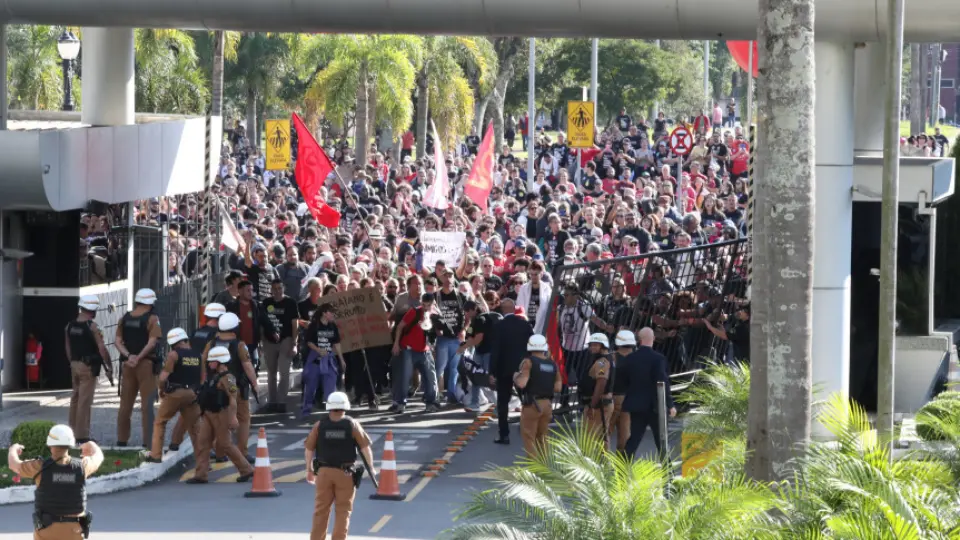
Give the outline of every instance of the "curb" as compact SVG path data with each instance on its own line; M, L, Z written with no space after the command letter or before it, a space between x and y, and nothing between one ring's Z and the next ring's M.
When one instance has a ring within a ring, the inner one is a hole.
M88 479L86 483L86 495L103 495L139 487L158 480L170 470L193 453L193 448L190 439L186 438L177 452L165 454L161 463L142 463L139 467L116 473ZM33 502L36 488L32 485L0 489L0 506ZM103 448L109 450L114 448Z

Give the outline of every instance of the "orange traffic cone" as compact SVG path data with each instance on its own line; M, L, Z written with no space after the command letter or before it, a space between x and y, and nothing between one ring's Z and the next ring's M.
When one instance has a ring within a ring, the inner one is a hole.
M268 451L265 429L261 427L259 430L252 490L243 495L248 498L275 497L280 496L281 492L275 489L272 475L272 471Z
M380 470L379 487L377 493L370 496L371 499L382 500L403 501L407 495L400 492L395 452L392 431L388 431L386 435L384 446L384 452Z

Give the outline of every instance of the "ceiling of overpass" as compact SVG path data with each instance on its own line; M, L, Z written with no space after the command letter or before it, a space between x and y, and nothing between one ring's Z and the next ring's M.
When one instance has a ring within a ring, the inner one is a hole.
M605 37L662 39L754 39L759 18L757 0L0 0L0 21L62 25L148 27L296 32L390 33ZM816 5L816 32L819 39L849 42L879 40L886 21L886 0L819 0ZM960 0L906 0L905 40L926 42L960 40Z

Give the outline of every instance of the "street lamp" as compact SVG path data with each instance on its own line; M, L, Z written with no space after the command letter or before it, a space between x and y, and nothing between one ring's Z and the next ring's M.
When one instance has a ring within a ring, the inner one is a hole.
M80 50L80 41L71 31L65 30L58 39L57 46L58 52L62 60L62 67L64 91L64 96L62 108L63 111L74 111L74 103L72 95L72 63L77 57Z

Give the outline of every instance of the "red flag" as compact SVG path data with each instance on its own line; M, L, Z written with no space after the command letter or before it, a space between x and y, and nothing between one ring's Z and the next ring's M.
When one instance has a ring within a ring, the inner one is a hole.
M320 191L327 177L334 171L334 167L328 157L298 115L294 113L292 118L298 137L298 154L295 170L295 179L308 208L319 224L329 228L334 228L338 226L341 218L340 213L329 206L320 196Z
M477 157L471 170L463 193L486 213L488 198L493 186L493 173L495 161L493 145L494 134L492 120L488 126L478 151Z
M560 330L558 326L559 321L557 316L558 298L552 302L549 318L545 330L550 356L556 363L561 374L563 384L567 386L568 380L560 340Z

